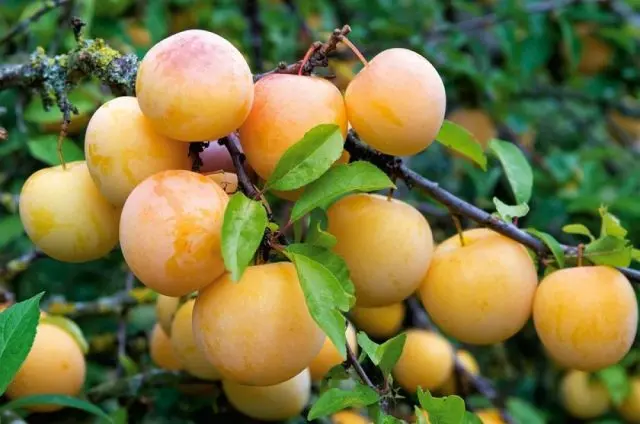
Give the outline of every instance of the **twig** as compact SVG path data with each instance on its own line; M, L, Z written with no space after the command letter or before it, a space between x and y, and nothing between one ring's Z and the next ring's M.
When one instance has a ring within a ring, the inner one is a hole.
M218 142L226 147L232 159L232 161L236 170L239 185L244 194L255 200L260 200L261 196L260 193L253 184L244 166L245 156L240 149L240 142L237 133L232 133L227 136L222 138Z
M43 2L43 7L37 11L27 18L19 22L4 35L0 39L0 45L4 44L10 40L14 37L27 29L30 24L37 21L43 16L50 11L71 1L72 0L51 0L49 1Z
M404 181L409 188L415 187L445 206L453 213L466 217L478 223L518 242L534 250L538 256L543 257L551 255L550 250L542 241L512 224L504 221L461 199L439 186L439 184L423 177L403 164L398 158L382 154L361 143L353 131L349 131L345 145L345 149L350 153L352 160L367 160L388 174ZM640 270L619 267L618 269L628 278L634 282L640 283ZM566 254L575 255L576 247L570 246L562 246Z
M156 299L156 294L153 290L146 288L136 288L122 291L110 296L100 298L94 301L78 302L69 302L61 298L52 298L42 309L54 315L62 315L74 318L81 316L111 314L120 315L125 310L137 305L153 303Z
M26 270L31 263L38 259L45 257L44 253L37 249L34 249L12 260L0 267L0 283L4 282L5 283L13 280L20 274Z
M128 315L131 305L127 304L122 307L119 315L117 336L118 344L117 355L118 353L118 359L116 372L118 376L123 376L124 370L121 360L126 356L127 326ZM135 276L130 270L125 277L125 293L131 293L135 280Z
M11 213L15 213L18 211L19 199L19 195L11 193L6 193L2 192L4 193L0 193L0 204L5 208Z
M364 384L378 392L381 392L372 382L364 370L359 362L357 357L347 342L346 347L347 356L346 365L348 367L352 367L356 372L359 377Z
M473 374L466 369L456 355L454 355L454 372L456 376L457 387L461 387L460 380L466 381L479 393L492 403L502 410L503 418L506 414L506 419L507 423L513 423L513 421L504 410L505 402L504 398L497 391L489 380L478 375ZM411 314L413 325L416 327L439 333L439 330L435 327L422 307L418 299L413 296L405 301L407 307Z

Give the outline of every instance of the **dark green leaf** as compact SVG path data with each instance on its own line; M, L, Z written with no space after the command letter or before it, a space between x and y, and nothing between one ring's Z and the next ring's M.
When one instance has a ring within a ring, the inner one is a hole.
M512 222L513 218L526 216L529 211L529 207L527 203L524 203L512 206L506 204L496 197L493 197L493 201L498 213L503 220L507 222Z
M63 395L44 394L42 395L33 395L17 399L0 406L0 412L10 410L36 405L46 404L63 406L78 409L90 413L103 419L110 423L114 421L103 411L98 407L84 400L74 397Z
M598 209L602 219L600 238L609 235L615 237L624 239L627 234L627 230L622 227L619 219L614 215L608 212L607 207L602 207Z
M547 233L539 231L529 227L526 231L539 239L545 243L545 244L550 250L554 256L559 268L563 268L565 265L565 256L563 248L560 244L554 237Z
M294 221L293 223L294 243L298 243L302 241L303 231L303 222L301 221Z
M507 410L511 415L513 417L514 421L520 424L545 424L547 421L542 413L531 404L519 398L512 397L507 400Z
M328 389L338 386L341 382L350 378L350 375L342 364L339 364L332 367L323 377L320 387L320 393Z
M406 334L402 333L394 337L379 345L371 340L366 333L361 331L357 336L358 343L374 364L379 367L384 375L388 377L396 363L400 357L406 340Z
M533 184L533 172L527 160L521 150L515 144L504 141L494 139L489 142L488 147L497 157L500 161L504 170L516 200L517 204L528 203L531 197Z
M321 262L317 261L314 257L305 255L303 251L308 244L289 245L284 252L294 264L305 296L306 303L311 315L315 321L323 330L333 343L342 357L346 359L346 320L340 311L348 311L352 304L351 295L346 292L341 282L332 271Z
M562 231L569 234L576 234L583 235L588 237L592 240L591 241L595 240L595 238L587 227L581 224L569 224L562 227Z
M26 358L33 344L35 337L40 314L39 303L44 291L26 300L15 304L0 313L0 364L2 364L2 372L0 372L0 395L2 395Z
M45 135L41 136L35 137L28 141L27 144L31 156L51 166L60 165L57 148L58 139L58 135ZM84 159L83 152L71 139L64 139L62 146L62 150L64 159L67 163Z
M225 266L231 273L233 281L238 281L246 268L250 263L263 238L268 222L266 210L260 202L248 198L239 191L232 195L226 208L222 228L222 253Z
M595 376L602 382L607 389L613 404L619 407L629 394L631 389L629 378L625 369L622 365L617 364L612 366L611 366L595 372Z
M358 383L352 390L344 390L336 388L330 389L323 393L312 407L307 417L308 420L313 420L351 407L358 408L370 405L379 401L379 396L376 391L368 387Z
M432 424L457 424L462 423L465 415L465 407L464 400L458 396L454 395L438 398L433 397L430 392L419 387L417 393L418 398L420 405L429 415L429 419Z
M355 191L362 192L368 192L395 187L393 183L385 173L375 166L367 162L358 161L347 164L336 165L316 181L307 187L292 209L291 220L297 220L317 207L326 208L334 201L344 195Z
M341 156L344 144L344 139L340 127L334 124L321 124L308 131L300 141L288 148L278 162L273 172L267 181L265 187L272 190L287 191L298 189L314 181L324 174Z
M570 70L574 70L580 58L582 47L574 29L572 22L561 16L558 20L561 31L563 48L568 58Z
M10 243L24 233L24 229L19 215L11 215L0 218L0 249Z
M592 242L585 246L584 254L592 263L599 265L604 265L626 267L630 265L632 252L633 248L628 241L612 236L606 236Z
M456 124L446 119L436 137L437 141L451 149L462 154L467 158L478 164L485 171L487 164L487 159L481 145L470 132L463 127Z

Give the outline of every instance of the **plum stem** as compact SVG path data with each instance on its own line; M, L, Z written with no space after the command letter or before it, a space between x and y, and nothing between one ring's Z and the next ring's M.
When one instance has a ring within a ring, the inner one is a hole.
M321 47L322 43L316 42L314 42L309 48L305 54L302 60L298 73L299 76L302 76L306 66L314 52Z
M369 63L364 56L356 46L344 35L343 34L340 38L340 42L341 41L349 47L357 57L363 64L365 67L369 65Z
M458 215L453 213L451 216L453 221L460 240L460 244L464 247L466 244L463 233L462 225L460 219Z
M67 129L67 121L65 120L62 125L62 127L58 137L57 146L57 154L61 165L63 170L67 169L62 149L64 138L66 137Z

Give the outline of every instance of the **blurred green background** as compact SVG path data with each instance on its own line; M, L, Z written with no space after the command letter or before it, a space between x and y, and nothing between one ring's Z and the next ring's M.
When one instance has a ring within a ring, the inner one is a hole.
M141 57L153 44L172 33L191 28L209 29L229 39L244 53L255 73L271 69L281 61L292 62L301 58L313 40L324 40L333 29L349 23L353 31L349 37L368 58L389 47L406 47L425 55L436 67L445 81L448 98L448 116L483 139L497 137L515 142L523 149L535 171L534 193L529 215L518 224L548 232L566 244L577 244L585 239L562 233L562 225L582 222L597 235L600 223L599 206L606 205L623 223L636 247L640 240L640 1L410 0L254 0L75 0L72 13L86 21L85 36L104 38L114 49ZM0 93L0 125L10 133L8 139L0 142L0 266L33 249L19 222L15 199L27 177L37 169L58 164L55 147L62 117L55 107L45 112L38 94L8 89ZM511 398L510 407L521 423L573 423L558 404L557 381L562 372L547 361L531 327L503 345L474 350L484 372ZM57 297L73 301L91 301L123 289L126 271L120 252L114 252L106 259L82 265L63 264L47 258L32 263L24 272L4 284L20 300L46 289L46 299ZM435 144L409 162L413 168L459 196L487 210L493 210L492 196L508 199L512 196L496 162L485 172ZM210 397L189 396L165 387L126 401L130 422L226 422L220 416L214 417ZM49 54L63 53L74 47L74 38L61 18L66 12L63 6L43 16L25 32L0 46L0 64L24 62L39 45ZM117 316L91 316L77 320L93 345L87 387L112 377L117 363L114 339ZM74 117L64 149L66 160L82 159L83 130L93 111L111 96L97 81L88 80L72 92L70 99L81 113ZM153 304L135 307L128 318L129 354L142 370L150 367L145 336L155 321ZM329 69L319 70L343 90L361 66L353 54L341 46L331 59ZM1 0L0 5L0 36L43 6L43 1ZM438 241L455 232L446 210L416 194L401 191L427 215ZM29 418L29 422L84 422L92 419L70 410L50 415ZM638 355L637 347L623 364L631 375L635 371ZM594 423L624 422L613 411ZM483 399L471 397L470 404L483 405Z

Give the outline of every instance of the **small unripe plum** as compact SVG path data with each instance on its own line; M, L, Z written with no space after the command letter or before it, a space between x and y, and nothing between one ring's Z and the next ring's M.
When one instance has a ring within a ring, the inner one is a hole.
M205 355L199 348L194 334L193 323L193 319L195 299L190 299L181 306L176 313L172 323L171 336L171 343L178 359L183 369L193 376L206 380L220 380L220 374L214 365L207 359Z
M480 409L482 410L475 411L475 415L480 419L483 424L506 424L502 417L499 410L492 408Z
M359 414L353 411L345 410L334 413L331 417L331 422L334 424L371 424L371 421Z
M470 109L462 108L456 110L449 115L447 119L461 126L471 133L477 140L482 147L486 149L490 140L497 137L497 129L491 117L484 111L480 109Z
M630 391L629 393L623 402L617 409L621 416L629 423L640 423L640 378L636 377L630 378Z
M451 373L454 365L454 351L452 346L446 338L434 332L420 329L411 329L406 331L406 341L400 358L393 369L393 375L398 384L408 392L415 393L418 387L431 391L442 385Z
M336 237L337 242L333 250L345 260L355 287L356 306L371 307L386 306L403 300L411 295L419 286L430 264L433 252L433 237L429 223L418 210L403 201L376 194L359 193L344 197L329 207L327 211L328 219L327 231Z
M149 119L156 130L168 137L183 141L202 141L216 139L225 136L240 127L250 111L254 97L252 73L245 59L239 50L226 39L212 32L196 29L191 29L174 34L155 44L146 54L139 65L136 82L136 92L142 112Z
M240 141L249 164L261 178L267 180L274 170L277 163L288 148L296 143L310 130L319 124L334 124L339 126L345 139L347 132L347 120L343 97L336 87L323 78L281 74L275 74L263 78L255 84L255 96L252 108L248 117L240 128Z
M615 268L604 266L586 266L558 270L546 276L539 285L535 297L533 308L533 319L537 333L545 348L555 360L566 366L584 371L595 371L617 363L629 352L636 335L638 323L638 307L635 293L628 279Z
M72 396L77 396L82 390L86 373L86 361L81 349L75 339L68 332L57 326L46 322L38 325L34 343L25 360L7 388L6 395L11 399L17 399L33 395L46 394L54 394ZM52 412L62 409L61 405L47 404L24 407L32 411L39 412Z
M229 197L219 185L208 177L186 170L161 171L146 179L132 191L123 208L120 226L120 242L123 255L130 269L144 285L166 296L182 296L200 289L213 281L225 271L221 250L221 234L223 217Z
M87 127L84 146L87 165L94 181L105 197L115 206L121 207L132 190L144 179L158 172L173 169L191 170L191 163L186 145L166 137L156 132L149 121L141 112L136 98L126 96L113 99L103 104L92 116Z
M294 265L290 261L250 266L246 269L238 282L234 282L228 272L201 291L195 303L193 326L197 344L210 361L220 372L224 379L245 385L266 386L281 383L295 376L308 366L320 351L326 337L309 313Z
M480 371L478 363L472 354L465 350L457 350L456 355L457 359L466 371L473 375L478 375ZM438 392L443 395L452 395L457 393L459 389L456 382L455 368L443 385L438 388Z
M173 297L161 295L157 295L155 311L158 323L165 333L170 337L171 331L171 325L175 314L180 304L180 297Z
M446 105L446 96L444 84L438 72L428 60L414 51L401 48L390 48L376 55L355 77L348 86L345 93L345 103L349 122L364 142L383 153L400 156L414 155L426 149L433 141L440 129L444 120Z
M255 386L243 385L230 380L223 380L222 389L229 402L236 410L249 417L264 421L283 421L298 416L307 404L310 398L311 390L311 378L307 368L291 378L278 384L266 386Z
M217 171L216 172L206 173L204 175L216 182L227 194L232 194L236 192L238 188L238 178L236 174L231 172Z
M522 329L531 315L533 300L538 281L535 266L525 247L514 241L488 229L471 229L463 232L464 245L461 244L460 236L456 235L443 242L436 248L433 259L419 291L422 302L433 321L444 333L465 343L480 345L494 344L506 340Z
M153 328L151 333L149 342L150 356L153 362L160 368L168 370L179 370L183 368L177 356L169 338L162 328L159 323L156 323Z
M608 392L604 385L592 378L588 373L577 370L572 370L567 372L560 382L559 392L561 402L566 411L573 417L587 420L595 418L604 414L610 409L610 400Z
M386 306L370 308L360 307L354 307L350 312L351 319L358 329L363 331L373 338L384 339L389 338L396 334L402 327L403 321L405 316L406 308L403 302L399 302Z
M22 187L19 203L20 218L27 234L33 243L47 255L59 261L74 263L86 262L98 259L108 254L118 244L118 227L120 216L120 210L109 203L96 186L84 161L66 163L66 169L61 165L42 169L31 175Z
M309 367L312 381L321 381L328 371L333 367L343 362L346 358L342 357L331 340L331 339L327 337L320 351L310 364ZM345 333L347 338L347 342L353 351L357 354L358 345L356 331L352 324L349 323Z

